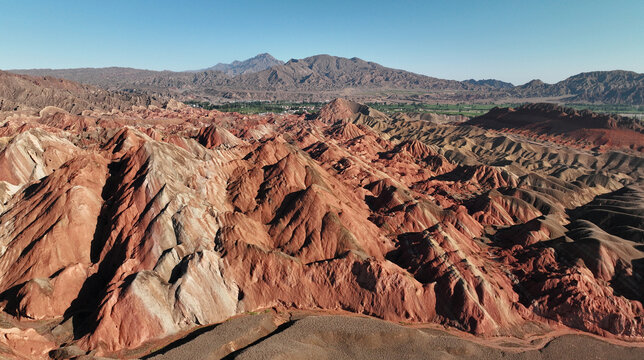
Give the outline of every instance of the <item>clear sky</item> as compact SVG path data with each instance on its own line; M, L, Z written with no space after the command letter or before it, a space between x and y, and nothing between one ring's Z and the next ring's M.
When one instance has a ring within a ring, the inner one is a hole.
M164 1L130 0L126 1L62 0L0 0L0 69L124 66L160 70L181 70L198 69L237 59L242 60L266 51L279 59L300 58L323 53L346 57L357 57L387 66L447 79L494 78L519 84L538 78L548 82L555 82L583 71L620 69L644 72L644 0L552 0L409 1L405 0L331 1L285 0L279 1Z

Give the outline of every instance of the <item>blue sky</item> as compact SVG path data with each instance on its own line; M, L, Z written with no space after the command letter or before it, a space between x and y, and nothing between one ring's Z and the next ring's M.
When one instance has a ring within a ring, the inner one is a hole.
M644 72L644 1L639 0L479 1L408 1L404 0L338 1L149 1L145 0L113 1L61 1L0 0L0 69L124 66L160 70L183 70L204 68L216 63L248 58L262 52L268 52L280 59L300 58L322 53L347 57L358 57L384 65L447 79L494 78L520 84L535 78L555 82L583 71L621 69Z

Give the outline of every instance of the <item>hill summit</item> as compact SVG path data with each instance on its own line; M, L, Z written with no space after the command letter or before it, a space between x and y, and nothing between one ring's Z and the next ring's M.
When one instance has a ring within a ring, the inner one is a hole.
M275 58L271 55L267 53L262 53L251 58L241 61L236 60L229 64L224 63L220 63L203 70L210 71L219 71L231 76L254 73L268 69L274 66L284 64L284 62Z

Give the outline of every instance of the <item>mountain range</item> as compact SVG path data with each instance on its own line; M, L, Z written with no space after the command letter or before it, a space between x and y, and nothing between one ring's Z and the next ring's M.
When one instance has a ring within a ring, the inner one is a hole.
M97 86L107 89L143 93L150 95L166 95L182 100L205 100L213 102L263 100L324 101L341 96L361 101L424 102L477 102L490 101L517 102L545 100L573 103L594 103L644 105L644 74L627 71L599 71L578 74L554 84L547 84L537 79L519 86L497 80L446 80L387 67L357 58L346 58L327 55L318 55L300 59L292 59L284 63L267 54L260 54L254 58L229 64L219 64L201 71L189 72L155 71L116 67L106 68L50 69L11 70L16 73L41 76L52 76Z

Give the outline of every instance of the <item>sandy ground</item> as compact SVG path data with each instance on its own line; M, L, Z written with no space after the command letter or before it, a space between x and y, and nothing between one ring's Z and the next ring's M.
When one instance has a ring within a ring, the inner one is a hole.
M644 359L644 344L610 341L572 331L561 331L524 338L502 337L485 339L453 331L447 331L433 325L411 327L366 317L322 314L307 312L279 313L271 312L236 317L216 326L205 327L178 339L171 339L168 345L158 345L156 350L141 350L146 352L123 354L128 357L140 357L147 359L313 359L527 359Z

